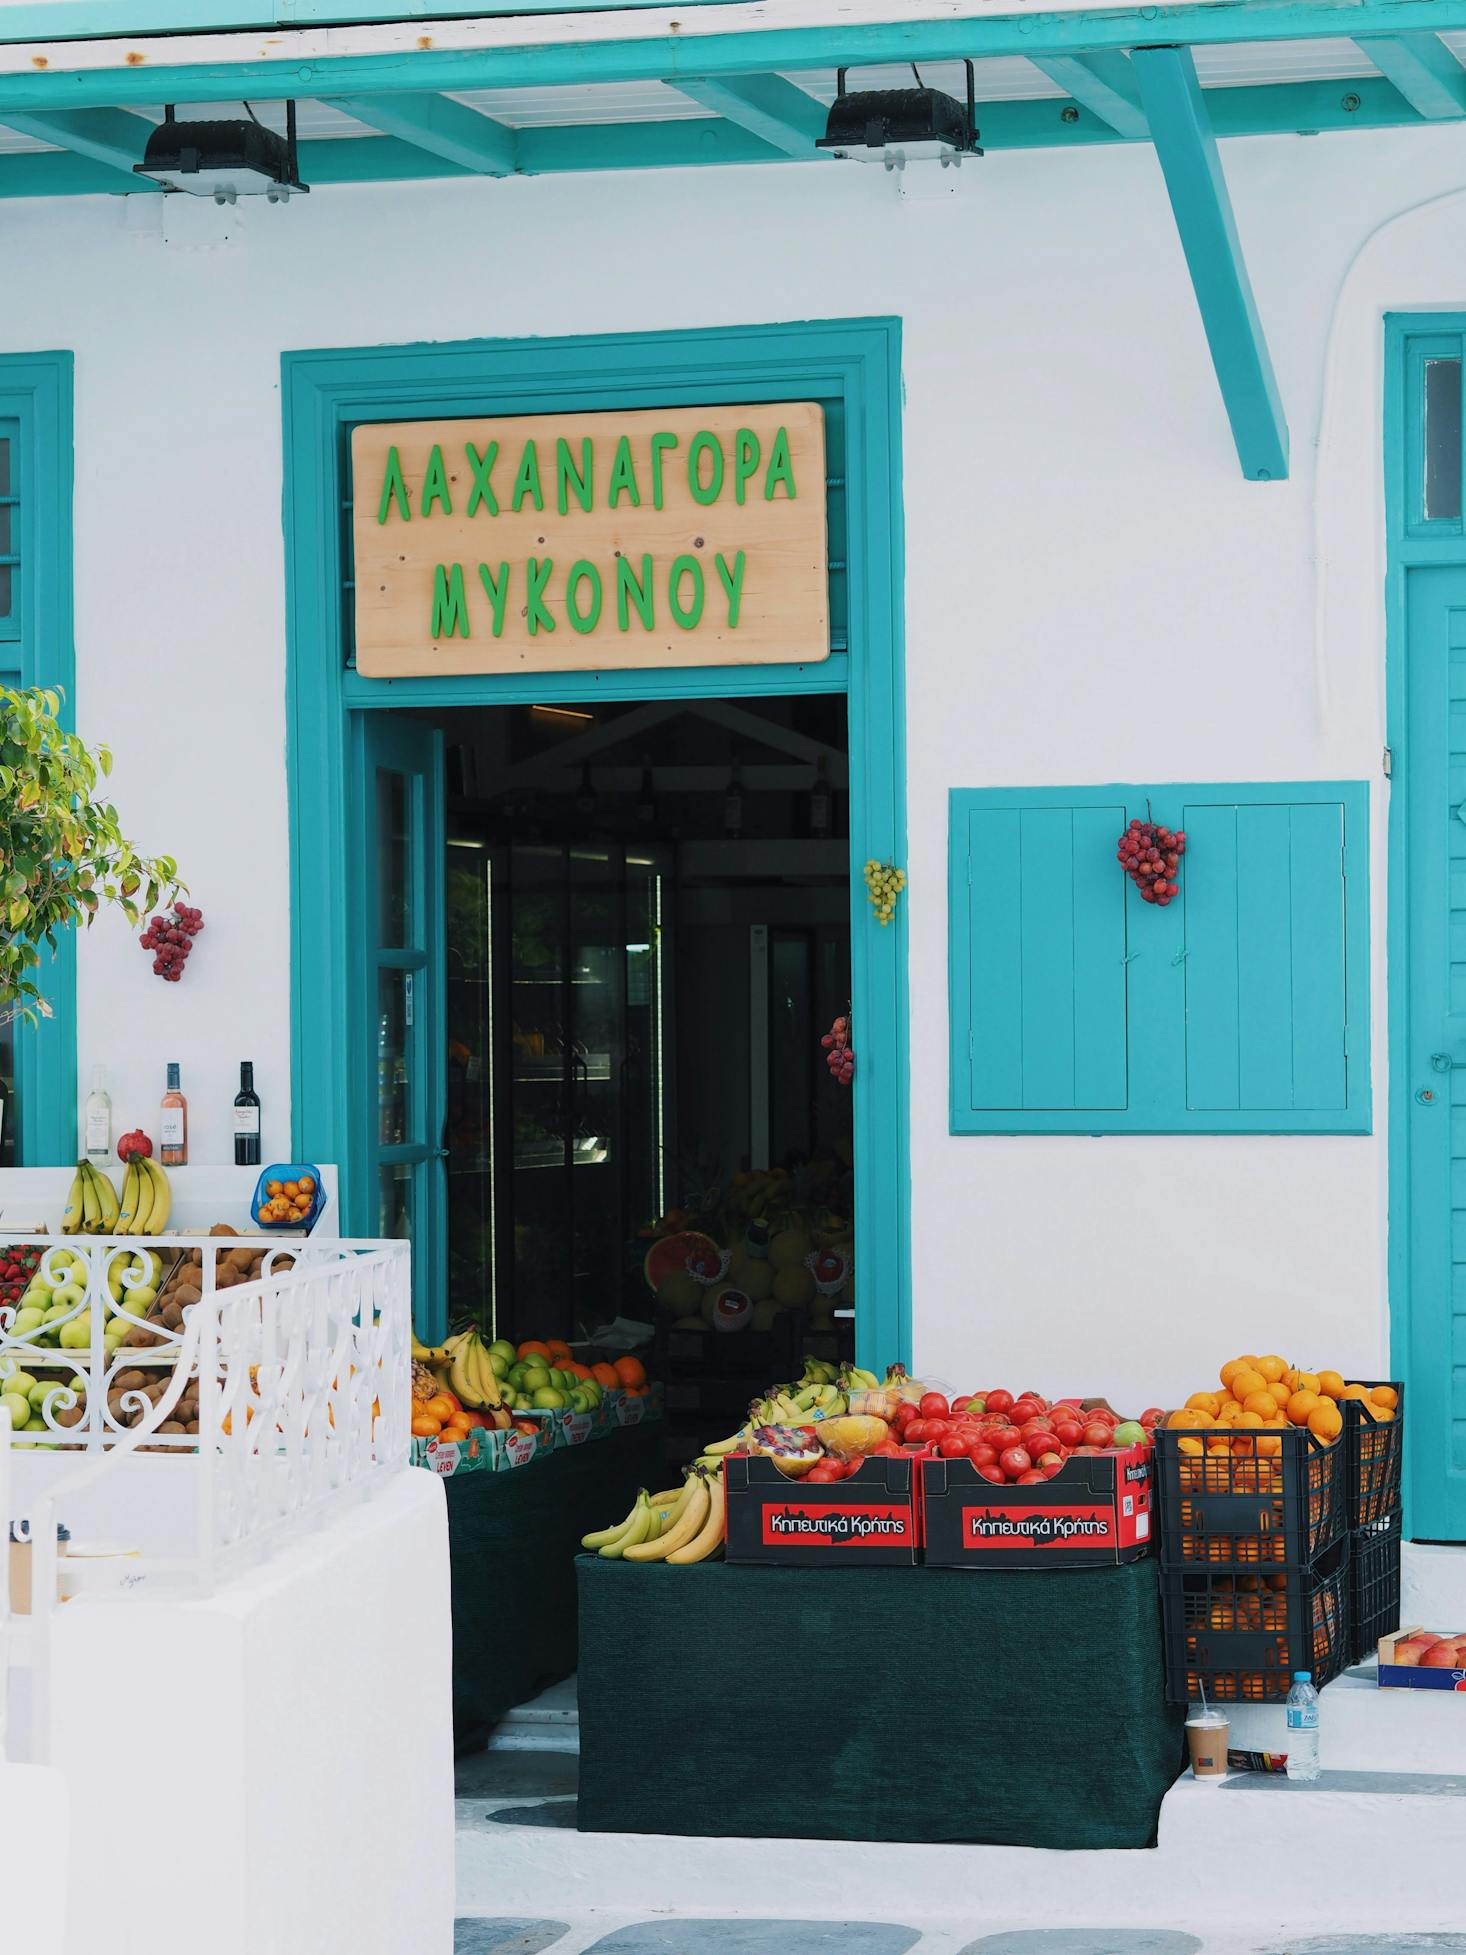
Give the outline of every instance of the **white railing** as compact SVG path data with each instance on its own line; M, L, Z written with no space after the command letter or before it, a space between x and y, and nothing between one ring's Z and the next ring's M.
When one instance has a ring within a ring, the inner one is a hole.
M187 1517L173 1528L170 1553L148 1554L148 1575L202 1591L407 1466L410 1446L411 1255L407 1243L334 1241L270 1248L258 1276L219 1287L215 1260L244 1242L201 1235L150 1240L111 1237L46 1239L39 1275L66 1308L43 1327L16 1328L17 1307L0 1308L0 1397L19 1383L31 1408L28 1425L11 1433L0 1480L12 1489L0 1505L0 1546L14 1518L28 1522L33 1546L33 1615L26 1629L36 1698L44 1700L47 1622L56 1592L56 1519L74 1515L87 1496L143 1453L174 1456L153 1470L183 1478L168 1488L170 1509ZM180 1304L176 1323L148 1321L146 1342L135 1342L153 1272L140 1250L173 1260L195 1248L202 1252L195 1299ZM49 1463L40 1485L41 1451L63 1455Z

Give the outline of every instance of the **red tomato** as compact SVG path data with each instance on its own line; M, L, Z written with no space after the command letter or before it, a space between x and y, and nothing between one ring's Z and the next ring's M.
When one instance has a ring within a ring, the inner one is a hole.
M1000 1486L1006 1484L1006 1477L1001 1467L995 1463L979 1465L976 1469L980 1476L989 1482Z
M1009 1480L1017 1480L1020 1475L1031 1470L1033 1466L1033 1460L1027 1450L1021 1445L1013 1445L1006 1448L999 1454L998 1463Z
M928 1417L925 1422L928 1440L937 1440L945 1436L951 1429L951 1422L945 1418L937 1417Z
M1025 1391L1019 1396L1032 1400L1042 1410L1049 1410L1049 1402L1037 1391L1030 1389Z
M1109 1444L1111 1428L1101 1421L1092 1420L1085 1427L1082 1434L1084 1447L1101 1450Z
M1037 1402L1025 1396L1016 1400L1009 1410L1011 1422L1021 1427L1025 1421L1038 1415L1042 1409Z
M1052 1461L1062 1462L1063 1455L1057 1449L1050 1447L1045 1447L1037 1450L1030 1448L1034 1453L1035 1464L1041 1467Z
M872 1449L870 1457L903 1457L902 1447L893 1439L889 1438Z
M1032 1485L1044 1483L1047 1477L1040 1469L1032 1469L1018 1476L1016 1484L1021 1485Z
M923 1394L919 1402L919 1412L922 1417L928 1419L948 1417L951 1409L945 1395L934 1390Z
M972 1395L960 1395L951 1400L951 1410L954 1415L966 1412L972 1403Z
M949 1432L943 1436L938 1445L938 1452L944 1458L968 1457L969 1440L960 1433Z
M1023 1422L1021 1429L1024 1434L1047 1435L1053 1435L1053 1424L1047 1415L1041 1415Z
M829 1484L842 1477L835 1461L823 1461L815 1466L802 1478L806 1484Z
M985 1410L990 1413L1005 1414L1010 1411L1014 1403L1013 1394L1000 1389L988 1392L985 1396Z
M967 1456L975 1466L996 1466L998 1457L986 1440L975 1438L967 1449Z
M989 1432L989 1442L998 1452L1021 1444L1022 1435L1017 1428L1011 1425L1000 1425Z
M1099 1447L1088 1444L1083 1444L1073 1449L1073 1456L1097 1456L1103 1450Z
M1160 1408L1152 1407L1145 1410L1141 1415L1140 1422L1143 1426L1149 1428L1159 1423L1165 1416L1165 1412Z
M1055 1436L1062 1444L1072 1447L1082 1443L1084 1427L1079 1421L1072 1419L1056 1419L1053 1429Z
M1045 1479L1053 1479L1062 1470L1063 1460L1055 1456L1040 1462L1040 1471Z
M906 1442L918 1444L925 1443L929 1437L928 1422L919 1418L913 1418L904 1425L901 1436Z

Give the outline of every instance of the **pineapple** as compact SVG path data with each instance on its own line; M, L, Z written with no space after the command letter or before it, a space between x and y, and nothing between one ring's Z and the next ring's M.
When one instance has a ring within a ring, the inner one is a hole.
M440 1389L439 1382L425 1364L414 1359L411 1368L411 1391L414 1402L425 1402L433 1398Z

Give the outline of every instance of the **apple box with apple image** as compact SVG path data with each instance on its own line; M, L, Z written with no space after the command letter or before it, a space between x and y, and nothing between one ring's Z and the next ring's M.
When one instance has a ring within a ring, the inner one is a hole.
M927 1566L1016 1568L1118 1565L1143 1558L1153 1551L1154 1451L1148 1430L1131 1441L1124 1422L1116 1428L1123 1443L1071 1452L1049 1478L1029 1484L999 1484L984 1476L970 1459L935 1457L920 1461L921 1508ZM1081 1409L1104 1405L1104 1401L1085 1400Z
M1445 1690L1466 1693L1466 1632L1453 1634L1413 1627L1401 1629L1378 1639L1378 1680L1380 1687Z

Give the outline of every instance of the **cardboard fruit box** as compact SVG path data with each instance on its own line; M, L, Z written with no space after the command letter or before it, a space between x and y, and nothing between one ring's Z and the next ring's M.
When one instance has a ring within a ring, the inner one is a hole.
M1041 1567L1113 1565L1137 1560L1152 1552L1154 1482L1152 1449L1141 1442L1121 1453L1070 1457L1052 1480L1029 1486L991 1484L969 1460L928 1457L921 1461L919 1496L927 1566L948 1567Z
M1400 1663L1395 1659L1399 1644L1415 1636L1432 1633L1415 1627L1400 1629L1380 1638L1378 1644L1378 1682L1381 1687L1442 1690L1466 1693L1466 1639L1458 1645L1457 1654L1461 1667L1442 1667Z
M810 1486L781 1472L772 1460L758 1455L732 1454L725 1460L726 1561L789 1566L916 1565L921 1539L916 1452L906 1457L872 1456L848 1479Z

